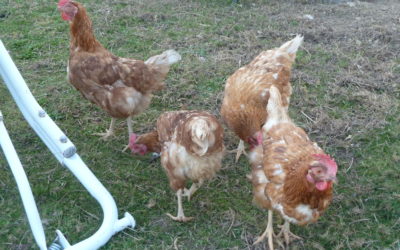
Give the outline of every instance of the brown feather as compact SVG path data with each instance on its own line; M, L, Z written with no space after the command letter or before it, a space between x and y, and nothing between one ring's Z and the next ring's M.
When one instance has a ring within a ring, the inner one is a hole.
M138 144L142 144L146 145L148 151L160 153L161 151L161 146L162 146L159 140L157 129L148 133L142 135L137 138L136 143Z
M168 63L162 64L147 64L140 60L117 57L104 48L96 39L93 33L91 21L87 15L85 8L80 3L72 2L78 9L77 13L70 24L71 37L68 79L73 86L82 93L84 97L93 103L99 106L111 116L117 118L126 118L140 113L149 106L153 91L161 90L164 86L164 81L170 66Z
M286 53L281 53L278 47L276 49L265 51L261 53L251 62L247 65L239 69L232 75L228 79L226 83L225 88L223 103L221 107L221 114L226 124L241 140L248 141L248 138L254 136L256 132L260 131L262 126L267 118L266 106L268 102L269 96L268 90L272 85L277 87L281 93L283 106L288 107L292 89L290 83L291 67L295 59L295 55L290 55Z
M221 161L224 153L223 136L223 129L216 117L207 112L201 111L173 111L164 113L158 118L157 122L156 131L151 132L141 136L137 139L137 143L146 145L152 152L161 148L161 163L169 179L171 188L175 191L184 187L187 180L197 181L211 179L221 167ZM205 127L197 128L198 125ZM196 133L200 133L200 139L198 134Z
M316 160L315 155L320 155L324 153L322 149L315 143L310 140L305 131L294 124L287 115L287 111L282 103L280 94L276 87L272 87L270 91L270 99L267 107L268 113L268 119L263 128L263 136L262 151L260 146L256 147L250 154L250 161L252 165L252 175L254 202L260 206L277 212L290 222L297 224L302 225L316 221L330 203L332 198L332 185L330 182L326 189L322 191L316 188L315 183L311 183L306 177L312 164Z

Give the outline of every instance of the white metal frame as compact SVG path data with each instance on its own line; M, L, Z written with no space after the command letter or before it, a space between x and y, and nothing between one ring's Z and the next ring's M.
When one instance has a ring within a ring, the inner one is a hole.
M69 169L88 191L99 203L103 211L103 221L98 231L88 238L78 243L71 245L59 230L56 231L59 244L65 249L77 249L81 250L90 249L96 249L104 245L113 235L129 226L135 228L135 220L129 213L125 213L123 219L118 219L118 214L117 207L113 198L107 190L84 163L76 152L76 148L73 144L46 113L37 102L30 91L20 73L10 57L1 40L0 41L0 73L14 100L25 118L36 133L46 145L60 163ZM0 143L17 183L28 219L35 239L40 249L47 249L46 244L45 236L38 211L26 176L20 161L9 137L6 129L2 121L3 119L0 112Z

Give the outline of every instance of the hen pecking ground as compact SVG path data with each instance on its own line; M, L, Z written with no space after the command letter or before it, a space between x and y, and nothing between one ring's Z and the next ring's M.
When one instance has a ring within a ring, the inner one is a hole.
M84 1L93 22L98 40L118 56L145 58L172 47L181 53L183 60L173 68L167 79L167 89L156 95L149 109L135 119L135 132L149 132L160 112L184 108L209 110L218 116L225 79L239 67L247 63L262 50L277 46L298 34L304 34L304 44L298 54L292 76L293 93L290 114L297 124L306 129L310 136L338 160L339 168L339 179L333 203L318 223L304 227L293 227L293 232L303 237L305 241L292 243L292 249L398 249L400 245L400 188L398 180L400 176L400 116L399 111L400 89L400 3L394 0L370 1L312 1L242 0L235 4L231 0L212 1L208 0L190 1L169 0L101 1ZM118 124L117 137L104 143L91 134L101 131L110 122L106 114L83 98L66 81L66 68L69 38L68 27L60 18L54 1L3 1L0 5L0 29L1 37L36 98L76 145L82 158L113 195L121 212L130 211L137 220L137 228L115 235L103 249L266 249L264 245L252 246L253 241L265 228L265 213L251 204L251 185L245 178L250 166L244 157L235 165L233 154L228 154L224 161L224 167L215 180L206 184L193 198L190 203L185 202L185 212L196 217L195 221L185 224L173 222L164 213L177 209L165 175L158 162L152 162L146 157L133 157L127 153L120 153L121 147L127 140L123 121ZM68 171L58 164L22 118L3 83L0 87L0 108L4 115L6 124L29 177L49 240L53 240L55 228L61 229L72 243L90 236L101 223L101 210ZM32 249L36 247L26 219L15 183L1 152L0 163L0 248L15 249ZM229 149L236 147L237 139L226 130L226 144Z

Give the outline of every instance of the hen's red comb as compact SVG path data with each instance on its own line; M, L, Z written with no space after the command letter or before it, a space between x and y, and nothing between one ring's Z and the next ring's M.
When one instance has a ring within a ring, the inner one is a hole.
M60 0L58 3L58 7L63 7L66 3L70 2L70 0Z
M336 173L337 169L338 168L336 163L329 155L325 154L316 154L312 155L316 158L316 160L328 167Z

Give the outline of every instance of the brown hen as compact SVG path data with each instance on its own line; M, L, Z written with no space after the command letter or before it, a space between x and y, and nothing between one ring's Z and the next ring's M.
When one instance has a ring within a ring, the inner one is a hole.
M221 167L221 162L224 154L223 135L223 129L216 117L207 112L201 111L173 111L164 113L158 118L157 123L156 130L138 137L134 134L131 135L129 146L134 154L144 154L148 152L161 152L161 163L169 178L170 186L176 193L178 200L178 214L176 217L168 214L173 220L184 222L192 219L192 217L185 217L182 206L182 196L187 196L189 200L195 191L201 186L204 181L212 178ZM193 181L192 185L189 190L185 188L187 179Z
M242 152L245 153L244 148L244 142L248 143L251 149L258 144L257 137L261 132L261 128L267 117L267 113L265 109L269 98L268 91L271 86L276 86L282 94L282 102L285 108L288 107L292 90L289 80L291 75L291 68L296 56L296 53L303 40L303 36L296 36L295 38L287 42L278 48L261 52L254 60L247 65L240 68L232 75L228 78L226 83L223 102L221 108L221 114L228 127L241 139L237 151L236 160L237 162Z
M111 124L109 130L105 133L99 134L106 138L114 134L113 133L116 118L127 118L128 130L129 134L133 133L131 118L132 117L144 111L149 105L154 91L160 90L165 86L164 81L169 70L171 64L178 62L181 58L179 54L173 50L166 51L160 55L154 56L145 61L118 57L114 55L104 48L96 39L92 30L92 23L87 14L83 5L77 2L69 0L59 0L58 7L63 19L70 22L70 31L71 35L70 46L70 54L67 72L69 81L86 99L100 107L108 113L112 118Z
M268 218L267 229L255 244L261 241L268 235L269 248L273 250L273 239L272 214L274 210L282 216L285 221L280 234L284 236L287 246L291 237L300 238L289 231L289 223L304 225L316 221L332 201L332 184L336 181L337 166L334 160L329 157L317 144L311 141L305 132L291 121L287 113L287 107L283 102L278 88L272 86L269 91L270 96L267 107L268 117L262 129L262 143L251 150L249 156L252 167L252 177L254 202L261 207L268 209Z

